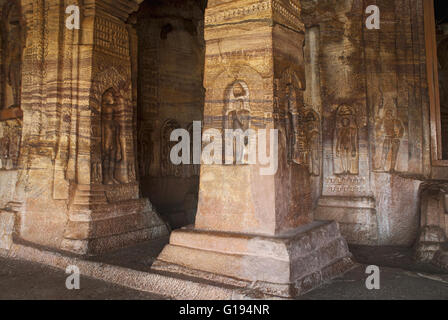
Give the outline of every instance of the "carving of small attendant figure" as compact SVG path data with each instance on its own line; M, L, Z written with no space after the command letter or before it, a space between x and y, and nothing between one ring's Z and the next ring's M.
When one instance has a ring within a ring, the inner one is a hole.
M245 101L247 94L245 90L239 82L233 88L233 95L235 100L233 110L229 112L228 116L231 127L234 131L236 130L240 130L244 133L249 129L250 115L250 111L245 108ZM246 163L246 156L248 153L249 140L246 135L242 144L234 143L234 155L237 163L242 164Z
M118 106L113 89L109 89L103 94L102 103L102 146L103 174L104 184L119 184L120 182L115 178L116 164L122 160L122 149L120 137L120 124L118 120Z
M336 141L335 150L336 156L339 160L340 168L335 169L335 174L358 174L357 164L352 163L357 160L358 150L358 129L354 120L352 110L347 107L343 106L338 112L335 134Z
M404 133L404 128L401 120L394 116L394 111L390 108L386 108L384 117L377 122L377 131L384 136L383 146L381 160L381 169L387 172L387 162L390 155L390 171L394 172L398 156L398 152L400 147L401 139Z

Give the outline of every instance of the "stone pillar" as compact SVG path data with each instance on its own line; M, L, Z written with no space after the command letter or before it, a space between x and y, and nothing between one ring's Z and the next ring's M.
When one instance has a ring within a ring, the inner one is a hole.
M204 111L204 129L218 129L221 133L228 127L237 112L244 123L244 129L278 129L278 170L273 175L261 175L261 163L237 165L219 164L201 166L199 203L195 226L173 231L170 241L153 265L154 269L192 274L226 283L234 283L231 279L240 279L245 286L256 282L256 287L265 294L286 297L301 294L348 269L352 264L345 240L341 237L337 224L329 222L313 222L310 177L319 173L320 160L318 152L311 152L319 148L320 115L311 106L304 106L303 97L306 86L303 50L305 32L300 17L300 3L295 0L243 0L231 1L209 0L205 16L205 31L206 51L205 74L206 101ZM268 154L275 151L268 148Z
M140 197L136 165L135 139L136 129L136 97L131 75L135 43L132 27L126 24L129 14L138 9L138 1L21 0L21 6L26 27L26 39L23 52L21 106L23 113L23 129L15 193L6 209L17 212L17 224L15 230L18 237L28 241L81 254L93 254L145 240L168 235L168 227L153 209L149 201ZM70 5L78 5L81 10L81 29L68 30L65 25L66 18L65 9Z
M168 235L168 228L152 207L148 199L140 198L139 184L137 178L137 169L135 145L136 137L136 106L135 83L131 70L135 71L136 51L135 30L125 23L129 13L137 9L137 3L126 1L100 1L92 1L92 8L86 9L83 27L81 57L80 61L87 64L80 67L80 88L89 95L82 95L86 107L79 110L78 145L76 167L76 183L73 188L74 197L69 210L69 218L62 245L64 249L84 254L95 254L106 250L131 244L137 242Z

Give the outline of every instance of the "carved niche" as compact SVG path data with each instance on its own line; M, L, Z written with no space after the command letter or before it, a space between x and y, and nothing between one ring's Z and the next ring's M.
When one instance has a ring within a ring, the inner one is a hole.
M243 81L237 80L228 87L225 93L225 99L226 105L224 111L224 115L223 132L227 129L234 130L241 130L244 134L250 127L250 93L247 84ZM237 143L236 138L232 145L232 150L224 150L228 154L233 154L234 164L247 164L249 155L249 137L245 135L243 143Z
M91 148L92 182L107 185L115 185L132 183L136 183L135 156L133 144L133 111L130 85L130 81L121 75L115 68L111 67L98 74L93 81L91 104L92 115L91 120L91 137L92 141Z
M394 172L396 169L400 146L405 130L403 123L397 116L396 100L394 98L394 105L386 104L383 108L379 110L375 123L375 139L379 147L375 148L375 171L390 172Z
M24 37L25 30L21 12L20 4L16 1L9 0L5 4L2 9L1 29L2 43L2 58L3 66L1 75L4 82L3 83L2 91L3 95L2 108L19 108L20 106L21 87L22 77L22 60L24 45L25 44Z
M359 175L359 151L358 128L355 109L349 105L343 104L337 108L335 118L335 127L333 139L333 158L334 174L339 175L344 175L348 174L355 175Z
M109 88L103 93L101 105L101 140L102 168L103 172L102 175L104 184L121 184L116 177L116 170L117 164L123 160L123 149L121 140L120 112L115 90L113 88Z

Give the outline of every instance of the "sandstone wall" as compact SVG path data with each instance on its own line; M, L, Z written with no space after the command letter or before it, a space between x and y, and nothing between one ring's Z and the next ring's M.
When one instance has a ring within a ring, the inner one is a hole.
M426 87L426 73L422 1L377 1L355 1L327 1L314 4L305 2L308 15L304 14L309 26L319 25L320 45L319 58L323 115L323 193L317 212L317 218L334 219L340 222L344 234L350 242L372 244L388 244L411 245L416 237L419 223L418 192L420 181L429 176L431 165L429 157L428 106ZM356 115L356 129L358 133L357 168L348 174L338 172L339 160L335 146L338 140L338 109L342 105L349 106ZM367 16L364 12L366 7L375 3L381 11L381 30L368 30L364 24ZM386 141L385 126L392 127L395 134L394 139Z

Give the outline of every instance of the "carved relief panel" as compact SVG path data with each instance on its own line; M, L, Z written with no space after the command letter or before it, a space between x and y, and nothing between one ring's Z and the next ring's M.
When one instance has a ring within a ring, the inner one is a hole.
M117 102L117 94L113 88L109 88L102 94L101 109L101 147L102 175L104 184L117 184L121 183L116 178L116 167L123 159L123 150L121 140L121 129L119 117L120 113L119 106Z
M350 105L342 105L336 110L335 121L335 129L333 139L333 166L334 174L339 175L349 174L356 175L359 173L359 152L358 129L355 111Z
M378 108L376 108L374 135L374 150L373 159L374 171L381 172L391 172L400 171L398 164L402 142L406 132L405 125L398 115L397 103L397 99L393 98L387 100ZM401 161L403 166L408 161Z
M403 123L397 114L396 101L394 98L394 103L385 106L377 112L377 116L375 120L375 140L374 169L375 171L392 172L398 170L397 163L401 144L405 131Z
M304 82L295 72L288 68L283 74L282 79L276 79L275 84L274 108L278 118L284 120L284 130L287 158L290 163L305 166L311 175L320 176L321 158L321 132L320 117L318 113L311 107L304 105L303 96L305 87Z
M133 109L130 96L131 92L130 87L130 81L121 75L116 69L112 67L98 74L94 81L93 92L91 103L92 116L91 121L91 152L92 174L92 182L107 185L116 185L132 183L136 181L135 158L133 143Z
M360 106L344 103L328 108L328 117L324 118L324 128L323 135L324 139L323 150L323 172L324 176L323 185L323 196L371 196L369 155L368 142L367 117L365 111Z

